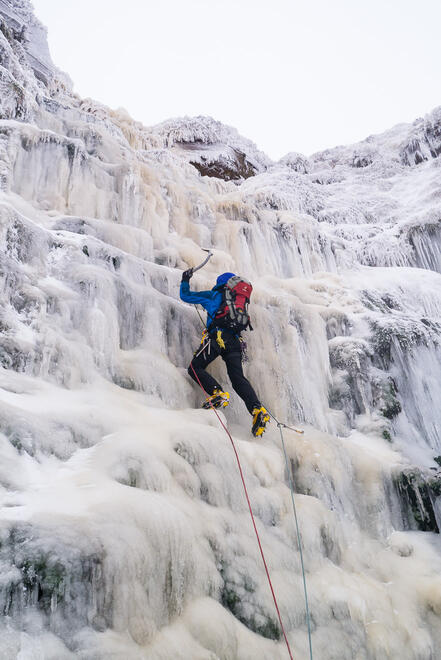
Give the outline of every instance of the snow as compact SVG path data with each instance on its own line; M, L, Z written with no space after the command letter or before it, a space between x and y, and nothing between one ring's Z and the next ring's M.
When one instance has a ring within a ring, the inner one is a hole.
M409 529L405 499L397 484L403 470L419 470L426 480L435 514L439 509L439 476L434 458L440 454L441 290L439 215L439 109L410 126L401 125L356 145L332 149L308 159L294 152L275 164L235 130L209 118L181 118L147 129L126 114L72 95L55 69L43 79L35 60L51 68L41 28L32 15L30 4L24 0L14 8L29 37L28 46L0 32L7 73L2 80L0 231L0 526L1 602L0 651L1 658L88 658L276 659L288 657L277 631L277 620L230 443L212 412L199 409L202 396L185 371L201 334L197 314L177 296L181 271L202 261L201 247L213 249L214 257L191 281L195 289L211 288L219 271L240 272L253 282L252 317L255 330L246 337L251 358L245 370L265 404L278 418L306 429L303 436L284 430L295 486L312 615L314 656L326 660L434 659L440 642L440 543L438 534ZM287 477L278 431L273 423L258 442L250 434L250 418L236 395L222 415L234 437L288 637L296 658L309 657L302 580ZM231 181L202 175L191 163L197 158L230 166L238 151L255 169L256 175ZM0 12L13 27L12 4L0 0ZM214 364L213 375L227 384L223 364Z

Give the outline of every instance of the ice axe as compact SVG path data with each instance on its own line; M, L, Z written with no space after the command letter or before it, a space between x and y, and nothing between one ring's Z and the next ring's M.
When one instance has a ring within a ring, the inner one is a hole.
M191 269L190 269L193 275L196 271L197 271L205 266L214 253L209 249L201 248L204 251L208 253L208 254L205 260L199 265Z

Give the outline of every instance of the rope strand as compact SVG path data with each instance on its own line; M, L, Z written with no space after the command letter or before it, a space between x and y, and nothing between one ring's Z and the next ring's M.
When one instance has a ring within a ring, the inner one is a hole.
M195 305L195 308L197 312L201 323L203 327L204 328L206 329L207 327L205 323L204 322L197 305Z
M229 431L214 407L210 401L210 406L215 413L219 421L226 432L231 442L236 458L243 486L248 506L257 540L269 585L271 591L277 614L284 639L286 644L290 659L293 660L293 658L290 647L284 627L273 586L271 580L268 568L258 532L253 513L243 473L238 453L232 437ZM197 381L204 393L209 397L196 373L192 364L192 362L190 365Z
M303 431L287 425L281 422L273 415L268 411L270 415L276 422L280 433L282 446L285 460L289 483L296 531L302 573L305 603L309 646L310 660L313 660L310 613L307 589L303 554L300 531L297 514L294 495L294 485L292 475L292 471L289 464L286 448L282 431L282 427L292 430L298 433L303 433Z

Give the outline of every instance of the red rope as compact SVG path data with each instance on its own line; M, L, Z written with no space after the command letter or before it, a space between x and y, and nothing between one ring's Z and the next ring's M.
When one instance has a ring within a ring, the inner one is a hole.
M293 660L293 658L288 640L286 635L281 616L276 597L271 580L265 557L256 525L246 485L239 457L235 444L231 435L214 406L213 406L209 400L210 405L228 436L231 442L236 458L243 486L247 502L258 544L270 588L279 620L280 625L288 651L290 659ZM204 393L209 397L194 369L193 364L189 363L191 367L196 379Z

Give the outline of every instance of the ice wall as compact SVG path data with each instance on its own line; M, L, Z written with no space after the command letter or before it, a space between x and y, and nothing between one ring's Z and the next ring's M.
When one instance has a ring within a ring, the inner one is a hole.
M209 288L224 269L241 273L253 281L253 332L247 337L251 359L245 369L266 405L279 417L306 428L304 437L285 433L294 478L310 596L314 657L324 660L436 659L441 639L439 509L441 485L436 458L440 460L440 312L441 308L439 222L440 112L351 147L340 147L309 158L293 153L275 164L232 129L206 118L172 120L148 129L125 115L71 94L67 79L53 68L29 3L0 1L0 175L0 279L2 302L0 317L0 596L1 658L102 658L228 660L287 658L229 440L211 412L198 409L203 398L185 371L201 332L197 313L177 297L181 271L203 259L200 246L213 248L214 258L193 278L194 288ZM259 442L250 436L250 417L235 395L224 416L237 444L266 556L295 658L309 658L301 575L283 456L274 424ZM212 370L226 384L223 364ZM201 177L201 162L211 170Z

